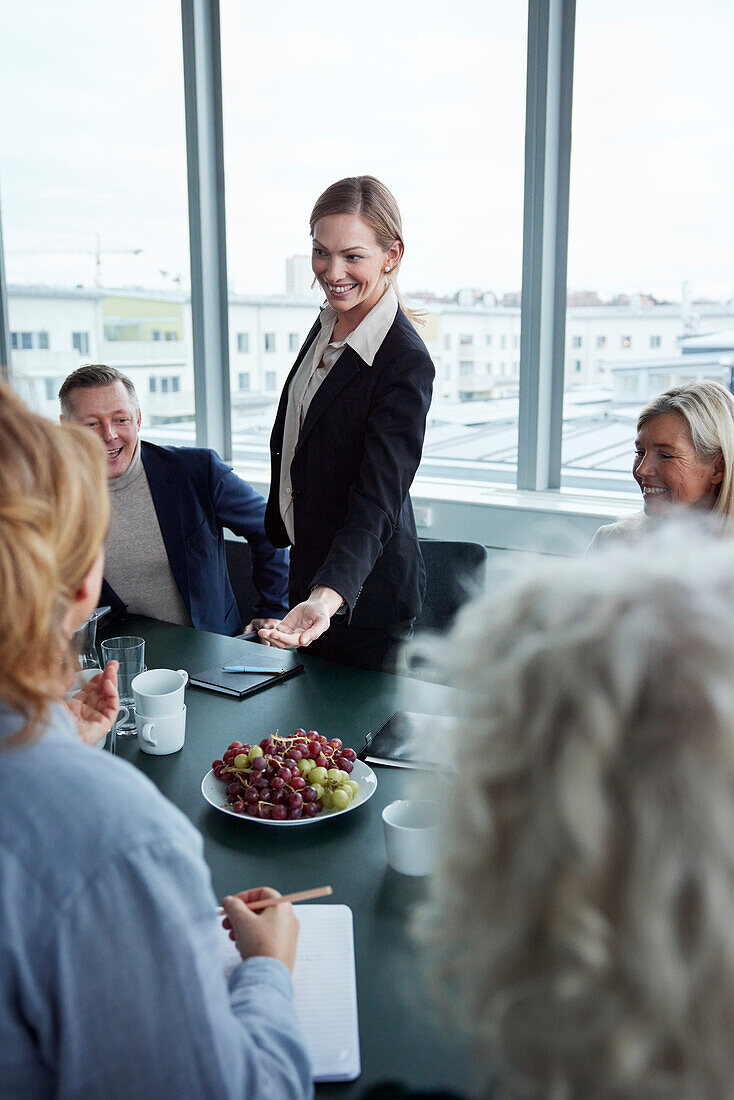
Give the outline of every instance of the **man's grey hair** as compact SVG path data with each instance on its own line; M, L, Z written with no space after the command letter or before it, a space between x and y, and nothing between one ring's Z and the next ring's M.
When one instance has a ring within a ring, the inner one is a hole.
M73 416L73 403L71 397L75 389L104 387L112 385L118 382L122 383L127 391L133 406L137 413L140 409L139 400L133 382L125 375L115 368L100 364L88 364L81 367L72 372L64 381L59 391L59 398L62 416L68 419Z
M464 716L442 748L447 767L430 781L434 800L445 794L449 810L444 852L417 930L432 950L447 1006L460 1014L509 1097L615 1100L668 1097L714 1100L731 1095L734 1072L734 562L730 540L672 521L642 540L550 567L535 561L532 576L505 582L499 595L467 606L450 636L413 646L439 664L443 679L465 690Z

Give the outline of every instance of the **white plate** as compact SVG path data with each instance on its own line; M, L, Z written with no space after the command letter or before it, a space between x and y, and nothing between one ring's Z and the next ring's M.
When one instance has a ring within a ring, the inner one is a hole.
M359 790L345 810L324 810L314 817L304 817L294 820L276 820L251 816L247 814L236 813L226 799L226 786L211 770L204 776L201 786L201 792L206 801L214 808L237 819L268 826L295 826L312 824L349 812L364 803L374 794L377 787L377 778L374 771L366 764L359 760L355 760L350 778L359 783Z

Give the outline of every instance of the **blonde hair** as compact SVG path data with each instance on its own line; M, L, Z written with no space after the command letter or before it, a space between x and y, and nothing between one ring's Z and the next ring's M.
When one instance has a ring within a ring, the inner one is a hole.
M732 1095L734 1075L734 649L734 563L728 542L672 522L629 549L622 544L582 560L535 568L533 578L513 581L500 599L468 606L449 638L421 646L466 694L465 711L445 752L459 762L460 774L450 780L450 814L445 853L419 924L420 936L433 948L447 1004L456 1011L503 1082L502 1096L567 1100L647 1100L664 1097L713 1100Z
M701 381L669 389L654 399L643 409L638 418L637 429L658 416L668 413L679 413L686 421L697 456L704 461L712 461L722 455L724 460L724 474L716 500L712 510L720 516L727 528L734 529L734 397L723 385L714 381Z
M8 387L0 384L0 700L22 714L26 722L13 741L31 739L44 715L48 701L56 696L61 663L69 654L69 644L63 629L64 618L73 597L92 566L102 544L107 527L109 508L104 447L92 432L72 425L59 426L30 412Z
M401 308L412 323L424 323L424 312L411 310L407 307L398 289L397 276L404 252L404 243L401 217L398 205L393 195L383 183L373 176L364 175L341 179L328 187L317 200L310 217L310 232L313 237L316 224L323 217L340 214L356 214L371 228L382 251L387 252L395 241L399 241L403 250L400 258L385 276L386 282L392 285Z

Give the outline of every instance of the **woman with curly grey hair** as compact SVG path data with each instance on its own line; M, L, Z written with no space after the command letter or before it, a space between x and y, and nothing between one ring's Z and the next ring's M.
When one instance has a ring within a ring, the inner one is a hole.
M654 1097L719 1100L734 1094L734 563L728 541L672 523L645 539L645 552L619 545L584 560L558 564L508 586L501 598L469 607L433 654L467 692L468 705L449 753L460 762L460 776L451 782L451 816L446 850L419 923L420 936L433 950L446 1001L468 1027L499 1082L492 1096L574 1100L641 1100Z

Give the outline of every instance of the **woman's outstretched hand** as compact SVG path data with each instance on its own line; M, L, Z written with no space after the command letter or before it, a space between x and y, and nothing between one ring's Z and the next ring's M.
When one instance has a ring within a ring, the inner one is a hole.
M290 648L306 646L319 637L329 628L331 617L343 602L341 595L331 588L323 586L314 589L307 600L297 605L276 626L258 630L258 634L264 642L277 648Z
M110 661L102 672L97 674L66 702L76 725L81 740L93 745L100 741L107 733L114 723L120 708L117 681L118 662Z

